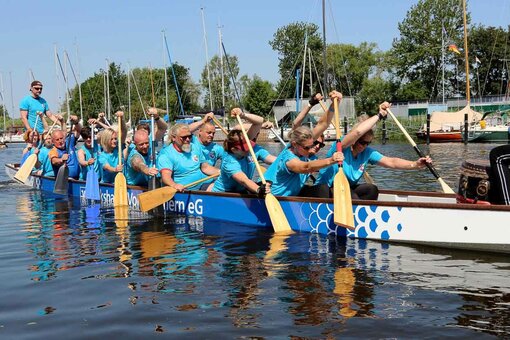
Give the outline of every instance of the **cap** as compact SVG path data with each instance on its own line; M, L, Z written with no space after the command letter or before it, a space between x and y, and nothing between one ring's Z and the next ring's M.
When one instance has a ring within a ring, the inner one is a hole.
M43 85L40 81L36 80L34 80L33 82L32 80L31 87L38 85L43 86Z

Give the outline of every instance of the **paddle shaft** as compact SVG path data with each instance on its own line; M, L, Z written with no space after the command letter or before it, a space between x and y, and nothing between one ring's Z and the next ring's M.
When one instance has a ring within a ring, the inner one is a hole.
M266 181L264 177L264 173L262 171L259 163L250 142L249 138L239 115L236 116L239 125L240 125L243 136L244 137L250 153L252 157L259 176L263 185L265 185Z
M280 143L284 146L286 146L286 143L285 142L277 132L278 131L275 131L273 127L269 128L271 129L272 133L276 136Z
M420 157L425 157L425 156L403 126L401 124L388 107L387 111L388 113L405 136L416 152L419 156ZM426 165L435 178L438 179L441 177L431 163L426 163Z
M217 119L217 118L213 116L212 119L216 125L220 128L225 135L229 134L228 133L228 132Z

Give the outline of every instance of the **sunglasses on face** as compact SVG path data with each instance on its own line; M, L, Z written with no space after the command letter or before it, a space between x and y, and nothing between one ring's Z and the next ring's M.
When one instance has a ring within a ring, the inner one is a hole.
M41 88L43 87L33 87L33 89L38 91L43 89Z
M363 146L366 146L371 144L371 141L358 140L358 143Z
M181 140L191 139L192 137L191 133L190 135L178 136Z
M313 146L319 146L319 148L323 148L325 145L326 144L317 140L315 142L314 140Z
M297 144L306 151L308 151L314 147L315 145L315 143L309 146L304 146L300 144Z

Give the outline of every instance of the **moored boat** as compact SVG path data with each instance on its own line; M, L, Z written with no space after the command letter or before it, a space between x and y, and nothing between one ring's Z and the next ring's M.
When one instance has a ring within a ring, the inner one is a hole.
M506 224L510 217L510 206L465 204L456 203L456 195L430 192L381 191L378 201L353 200L353 211L355 222L355 230L348 230L333 223L333 199L328 199L293 197L277 197L293 230L298 231L355 238L428 245L472 250L510 253L510 230ZM190 191L177 194L163 206L166 214L177 214L227 222L234 226L241 224L267 228L272 226L264 201L252 195L244 195L229 193L215 193L199 191ZM42 191L53 192L55 178L30 175L27 185ZM70 180L68 194L79 199L85 205L85 181ZM113 206L114 187L110 184L102 184L100 188L102 206ZM132 209L138 209L139 205L137 195L146 190L141 187L128 187L128 200ZM18 169L13 164L5 164L6 173L12 178Z

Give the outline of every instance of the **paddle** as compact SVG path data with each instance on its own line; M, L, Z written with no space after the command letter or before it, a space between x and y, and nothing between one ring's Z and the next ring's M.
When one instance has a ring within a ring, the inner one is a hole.
M177 191L175 188L169 186L165 186L160 188L149 191L144 192L138 195L139 206L141 211L146 212L159 206L163 204L173 198ZM220 174L216 174L201 179L188 184L184 185L184 188L192 187L198 184L214 178Z
M366 183L375 185L375 183L374 181L367 171L364 171L363 174L364 179L366 182ZM325 105L323 101L319 101L320 104L325 113L327 113L328 110Z
M128 206L127 187L126 179L123 172L118 172L115 177L114 184L114 207ZM122 125L121 123L122 117L118 116L118 165L122 165Z
M25 184L33 169L37 162L38 158L37 154L32 154L27 157L27 158L23 163L20 168L16 173L14 177L14 179L22 184ZM39 119L39 115L36 115L36 118L34 126L34 131L36 131L37 125ZM40 148L41 144L40 142L38 148ZM28 135L30 139L30 132Z
M334 223L343 227L354 230L354 221L352 203L349 183L343 171L342 165L342 161L338 162L339 167L334 179L333 195L334 199ZM336 137L336 148L337 152L342 152L341 135L339 124L338 98L334 98L335 123Z
M150 155L151 153L150 160L150 167L153 167L155 162L155 138L154 121L154 117L155 116L151 115L151 136ZM156 176L151 176L148 181L148 188L149 190L153 190L157 188L156 180Z
M87 199L100 201L100 197L99 180L98 175L94 168L94 165L89 165L88 168L86 180L85 195L86 200ZM94 154L95 138L95 134L94 130L96 126L93 124L91 129L92 151L92 158L94 158L97 163L97 158Z
M69 169L67 165L67 161L65 161L60 167L56 176L55 181L54 188L53 192L57 194L67 195L68 191L69 182L68 181L69 173ZM70 155L69 154L69 149L71 141L71 135L73 132L73 124L70 125L70 131L67 135L65 143L66 143L66 154Z
M217 119L217 118L213 116L212 119L216 125L220 128L225 135L226 137L228 134L228 132L227 131Z
M407 139L419 156L420 157L425 157L425 156L407 132L405 128L401 124L388 107L387 112L392 118L396 124L400 129ZM438 181L440 184L444 193L455 193L446 183L440 176L435 169L432 164L426 162L426 165L430 171Z
M265 204L275 232L287 232L292 230L280 204L273 194L270 193L265 195ZM253 160L262 184L265 185L266 183L264 176L259 163L250 142L249 138L239 115L236 115L237 120L242 132Z

